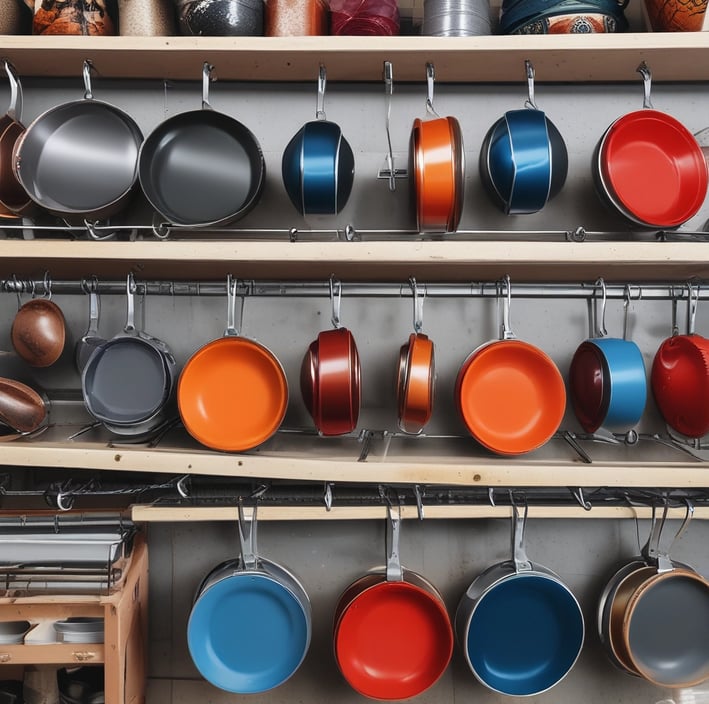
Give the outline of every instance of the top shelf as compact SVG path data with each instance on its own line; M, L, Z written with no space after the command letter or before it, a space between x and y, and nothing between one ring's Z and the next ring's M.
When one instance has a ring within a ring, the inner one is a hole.
M321 62L327 66L329 78L336 81L381 81L383 61L392 61L397 81L423 81L425 62L434 62L438 82L519 82L522 62L529 58L534 64L538 80L545 82L616 82L637 80L636 67L642 59L652 67L654 81L709 81L709 32L659 33L624 33L620 34L494 36L449 38L414 36L400 37L177 37L2 36L2 54L13 62L21 76L80 76L83 59L91 59L102 77L198 80L203 60L216 64L220 80L269 81L312 81Z

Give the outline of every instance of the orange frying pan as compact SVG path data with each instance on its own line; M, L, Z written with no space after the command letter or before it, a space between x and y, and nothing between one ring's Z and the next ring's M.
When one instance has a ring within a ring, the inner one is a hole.
M451 232L457 229L462 214L464 174L464 154L461 129L456 117L439 117L433 108L433 93L434 71L432 64L427 64L428 95L427 100L427 111L434 115L435 119L425 120L415 119L412 130L411 143L413 182L415 194L417 223L418 229L425 232Z
M235 288L229 276L227 285L228 297L228 322L224 337L213 341L199 349L187 362L179 378L177 394L179 412L186 429L196 440L213 449L232 452L244 451L260 445L276 432L284 417L288 400L288 390L285 372L276 357L263 345L239 335L234 325Z
M507 276L507 294L504 307L503 336L501 340L485 344L474 351L463 363L456 381L455 395L459 412L465 425L476 440L493 452L504 455L522 454L538 448L547 442L558 428L565 412L566 394L562 376L552 359L537 347L516 339L509 326L510 288Z

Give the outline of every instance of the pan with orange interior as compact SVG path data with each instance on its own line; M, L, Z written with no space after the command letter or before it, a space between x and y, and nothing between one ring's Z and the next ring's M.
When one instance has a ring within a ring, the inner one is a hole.
M267 348L255 341L241 336L235 327L235 310L236 286L229 276L227 280L228 312L227 327L223 337L212 341L195 352L185 365L179 379L177 393L179 413L187 431L202 444L213 449L231 452L245 451L260 445L277 431L284 417L288 400L288 388L285 373L279 361Z
M460 125L456 117L439 117L433 107L434 68L432 64L427 64L427 75L428 95L426 105L427 111L433 115L434 119L423 120L416 118L413 125L410 143L413 185L415 194L417 225L419 230L425 232L451 232L457 229L462 212L464 184L464 152Z
M334 633L334 648L337 664L344 678L355 691L370 698L382 700L398 700L418 696L437 682L449 664L453 648L453 631L445 605L439 592L420 575L402 568L398 550L400 515L389 505L387 528L387 564L385 569L371 572L357 580L343 592L335 612Z
M565 413L566 395L564 381L556 365L548 355L534 345L517 339L509 327L509 312L511 299L509 277L506 277L507 294L504 300L503 339L486 343L472 352L462 365L456 380L455 395L458 411L469 432L480 444L499 455L516 455L534 450L545 444L557 430Z

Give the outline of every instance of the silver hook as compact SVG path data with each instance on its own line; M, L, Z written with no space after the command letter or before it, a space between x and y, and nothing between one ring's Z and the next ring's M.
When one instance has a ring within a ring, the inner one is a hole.
M327 512L331 511L333 503L333 494L332 489L333 485L332 482L326 482L325 485L323 498L325 506Z
M203 62L202 81L202 109L212 109L209 100L209 96L210 82L216 80L212 74L215 67L207 62Z
M44 296L47 300L51 300L52 295L51 288L51 277L48 270L44 272L43 282Z
M5 70L9 81L10 89L10 103L5 114L10 118L17 121L21 121L23 105L23 98L22 89L14 66L5 57L4 62Z
M643 109L654 109L651 100L651 93L652 75L650 69L644 60L638 67L637 72L641 74L643 82L644 97L643 98Z
M127 309L126 324L124 328L124 332L131 333L135 331L135 306L134 301L135 283L133 274L131 271L127 276L126 285Z
M531 61L528 59L525 60L525 66L528 90L528 97L524 104L525 108L532 109L538 109L535 100L535 87L534 83L535 75L535 71Z
M423 307L427 289L418 287L415 277L409 277L409 284L411 288L413 300L413 324L414 332L418 334L423 330Z
M695 331L696 316L699 297L699 285L694 286L691 282L687 282L688 297L687 320L687 327L688 335L693 335Z
M329 290L331 305L331 321L334 328L338 329L342 327L340 320L342 287L340 281L335 278L334 274L330 276L329 283Z
M423 496L422 491L420 485L416 484L414 487L414 494L416 502L418 520L423 521L425 517L423 502Z
M74 502L74 497L70 494L65 495L61 490L58 490L56 498L56 504L58 509L63 512L66 512L72 509ZM55 524L55 529L58 533L58 524Z
M241 300L239 321L239 325L236 324L236 304L238 284L238 279L233 278L231 274L227 274L227 325L224 336L239 336L241 327L243 323L244 307L244 296L241 296Z
M607 331L605 319L607 299L607 294L606 285L603 277L599 277L595 283L596 289L600 287L602 296L601 303L601 312L600 325L597 325L596 334L599 337L604 337L608 334Z
M189 492L186 487L186 483L189 479L191 475L184 475L179 478L176 484L176 489L179 495L183 499L189 498Z
M89 100L93 99L92 87L91 82L91 71L93 68L93 64L90 59L86 59L83 63L83 79L85 90L84 99Z
M396 181L394 159L390 133L390 126L391 106L393 91L393 64L389 61L385 61L383 70L385 90L385 122L388 150L386 158L389 172L388 183L389 181L389 190L393 192L396 190Z
M427 88L426 111L438 118L439 116L434 107L434 95L435 73L435 68L433 63L427 63L426 66Z
M678 294L676 293L674 285L670 286L671 305L672 325L671 336L673 337L679 335L679 328L677 319L678 305Z
M624 308L623 329L623 340L627 340L628 334L629 310L630 310L631 296L630 285L626 284L624 288L624 299L623 304Z
M13 273L11 279L13 283L13 287L15 291L17 300L18 310L22 305L21 294L24 289L24 287L19 280L16 274Z
M589 511L593 508L591 503L586 497L584 491L582 487L576 488L569 488L572 495L577 502L585 511Z
M505 287L505 292L503 300L503 312L502 331L501 338L504 340L509 340L517 338L511 328L510 320L511 298L511 282L509 274L505 274L502 281Z
M326 74L326 69L324 65L320 64L319 68L317 89L316 110L316 120L326 120L326 117L324 105L327 79Z

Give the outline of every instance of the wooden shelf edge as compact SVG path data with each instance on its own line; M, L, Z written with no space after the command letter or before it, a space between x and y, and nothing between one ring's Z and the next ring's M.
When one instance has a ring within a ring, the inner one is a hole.
M437 80L444 82L488 82L521 81L524 58L533 60L539 81L630 81L636 79L635 70L640 60L645 59L652 67L654 80L709 80L709 64L704 53L709 49L709 32L687 33L645 33L458 37L450 38L415 36L387 37L140 37L2 36L3 52L16 66L21 76L81 76L81 62L89 57L103 77L199 80L202 62L207 60L216 65L221 80L298 81L315 81L319 63L326 62L329 80L358 81L381 81L383 60L395 63L397 81L424 81L424 62L435 61ZM461 61L461 54L479 55L479 60Z
M54 643L50 644L23 645L25 644L0 646L0 663L9 665L26 664L38 665L45 664L64 665L74 667L85 664L102 664L105 660L105 645L101 643Z
M260 506L258 513L259 521L360 520L376 520L386 518L386 508L374 506L334 506L329 510L322 506L302 506L286 507ZM134 505L131 510L132 519L136 522L150 523L158 522L236 521L236 511L235 507L166 507L146 505ZM529 518L542 519L626 519L631 518L650 519L652 510L648 507L599 506L587 511L580 506L529 506ZM456 506L424 506L424 519L466 519L511 518L512 508L505 506ZM401 513L403 519L419 519L416 506L402 506ZM695 507L693 519L709 520L709 507ZM685 514L685 509L670 509L668 519L683 519Z
M594 280L602 275L607 281L626 281L631 271L633 280L662 281L709 277L709 262L706 243L693 242L575 242L560 243L492 241L462 242L458 241L344 242L221 242L185 241L99 242L89 241L3 240L0 255L0 277L15 274L37 275L49 268L54 278L65 276L123 276L129 270L140 272L142 278L200 278L220 279L236 269L242 278L327 279L333 271L341 280L407 280L411 276L430 281L496 280L508 273L519 281L544 281L549 279L549 267L555 267L555 281Z
M39 445L35 442L5 445L0 461L1 465L66 469L129 471L176 475L183 474L297 481L365 483L374 484L407 484L509 487L538 487L561 486L588 487L672 487L702 488L709 487L709 472L704 462L595 462L591 465L580 463L552 461L532 461L521 458L493 458L489 460L430 458L425 462L394 460L358 462L355 458L268 456L256 454L227 454L205 451L201 452L153 450L123 447L119 448L85 444L69 447L65 444L49 443Z

